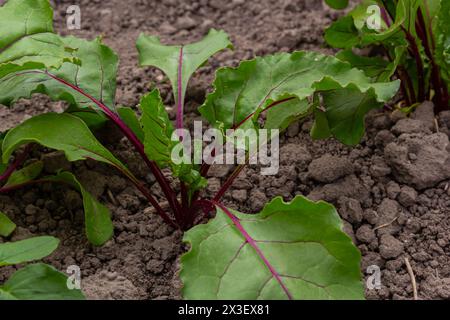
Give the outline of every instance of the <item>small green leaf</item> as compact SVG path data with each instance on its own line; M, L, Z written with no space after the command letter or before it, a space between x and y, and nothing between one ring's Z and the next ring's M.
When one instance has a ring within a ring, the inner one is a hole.
M340 18L336 21L329 27L325 31L324 38L327 43L334 48L349 49L359 44L360 42L358 30L355 26L353 20L352 16L347 16Z
M56 175L44 178L44 180L54 182L62 182L67 184L79 191L82 194L85 216L86 236L92 244L98 246L102 245L112 237L113 233L113 226L109 209L97 201L81 184L71 172L62 172Z
M179 70L181 73L180 82L180 93L181 99L183 102L185 93L189 80L193 73L207 61L214 54L226 48L232 48L232 45L228 38L228 35L224 32L211 29L206 37L200 41L182 46L178 45L170 46L162 44L158 37L148 36L141 34L137 41L137 48L139 52L139 60L141 66L152 66L161 69L168 77L172 84L175 101L178 102L179 90L178 78Z
M233 210L217 208L216 217L206 224L196 226L184 234L184 240L190 244L190 251L181 257L182 267L180 275L184 285L182 291L184 299L241 299L245 300L266 299L364 299L364 292L360 270L360 254L350 239L342 230L342 223L334 207L326 202L312 202L302 196L298 196L288 204L280 198L276 198L266 205L261 213L253 215L242 214Z
M119 107L117 110L120 117L130 129L131 129L141 142L145 141L144 140L144 134L143 130L134 110L128 107Z
M56 238L48 236L40 236L14 242L0 243L0 266L5 266L23 263L41 259L51 254L59 245L59 240Z
M15 230L16 226L8 217L5 213L0 212L0 236L5 237L7 237Z
M22 184L35 179L36 178L40 175L43 169L43 162L41 161L37 161L19 170L13 172L4 186L5 187L10 187Z
M75 289L72 290L68 288L67 283L68 279L66 275L58 271L51 266L41 263L31 265L27 266L14 273L8 281L2 286L0 286L0 300L81 300L85 298L81 290Z
M336 9L343 9L347 7L349 1L347 0L325 0L325 1L331 8Z

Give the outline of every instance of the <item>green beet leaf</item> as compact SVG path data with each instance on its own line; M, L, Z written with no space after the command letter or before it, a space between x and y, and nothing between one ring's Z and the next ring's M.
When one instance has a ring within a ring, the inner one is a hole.
M326 92L323 96L324 104L327 106L324 114L327 120L327 126L332 134L339 140L345 144L350 145L354 145L358 144L365 131L364 116L368 111L381 107L383 103L377 102L372 94L363 94L355 89L346 89L342 90L334 90Z
M81 300L85 298L81 290L75 289L72 290L68 288L67 283L68 279L66 275L58 271L54 267L41 263L37 263L25 267L16 272L11 277L4 285L0 286L0 300Z
M401 33L403 24L409 19L409 15L414 11L408 8L411 4L408 2L413 0L405 0L399 1L396 10L396 14L394 23L388 27L382 18L380 21L380 29L377 30L371 29L367 26L367 22L370 16L374 14L371 10L368 10L370 6L377 5L377 2L372 0L365 0L350 11L348 15L338 19L330 27L326 29L324 36L326 42L331 46L336 48L349 49L356 46L361 47L385 41L394 41L400 43L405 43Z
M40 236L14 242L0 243L0 266L14 265L41 259L49 255L59 246L59 239L49 236Z
M260 112L275 103L280 103L269 110L275 112L285 107L290 108L292 100L284 100L289 96L294 97L301 101L310 97L315 93L346 88L353 88L365 94L370 94L379 102L387 101L398 91L399 81L375 83L360 70L351 67L351 65L336 58L317 53L300 51L290 54L282 53L242 62L237 68L223 68L217 71L214 85L215 91L207 96L205 103L199 108L200 112L214 127L224 129L234 128L241 125L244 120L253 113L257 116ZM291 109L294 115L304 113L304 105L299 104L299 110ZM350 111L356 109L351 105L345 105L348 109L344 113L348 115ZM360 137L357 131L350 134ZM355 117L362 116L355 113Z
M349 16L344 17L340 18L336 21L329 27L326 30L324 36L325 41L331 46L336 48L349 49L360 44L358 29L354 25L353 17Z
M115 167L126 174L129 174L128 169L105 148L94 136L84 122L76 117L69 114L65 114L47 113L30 118L18 126L8 132L4 139L2 146L3 155L2 153L3 162L7 162L13 151L22 145L31 142L35 142L52 149L63 151L69 161L85 160L89 158L109 164Z
M142 111L142 115L140 119L141 126L144 134L144 143L145 151L149 158L157 163L160 168L170 167L175 176L179 177L183 182L187 183L192 191L198 190L206 185L206 181L194 167L191 163L175 163L172 158L172 152L175 146L181 146L177 136L174 142L171 137L174 131L174 127L168 116L158 90L155 89L141 98L140 107Z
M232 45L228 38L228 35L224 32L211 29L207 36L198 42L181 46L177 45L170 46L162 44L158 37L148 36L141 34L137 41L137 48L139 52L139 60L141 66L152 66L161 69L168 77L172 84L174 98L176 103L183 103L186 90L189 80L193 73L207 61L209 57L226 48L232 48Z
M50 68L49 72L53 75L69 83L78 87L113 110L115 106L116 80L118 61L117 55L108 47L102 43L101 38L90 41L69 36L71 37L61 38L66 46L77 48L77 51L73 53L77 60L81 60L81 65L66 62L59 68ZM10 75L0 80L0 103L7 105L11 105L21 98L29 98L34 93L42 93L47 95L54 100L63 100L68 102L70 106L69 111L76 112L81 109L91 108L96 110L97 106L92 101L69 86L54 79L44 72L37 71L33 73L28 73L18 72ZM105 118L102 113L98 114L90 112L92 117L96 116L96 123ZM77 113L82 117L85 115ZM82 110L85 112L90 110Z
M184 240L190 244L191 248L182 258L182 270L180 275L184 285L182 291L184 299L358 299L364 299L364 291L360 271L360 253L349 238L342 230L342 222L333 206L324 202L312 202L302 196L298 196L288 204L280 198L273 199L259 214L249 215L230 210L220 205L215 218L206 224L197 226L185 233Z
M81 184L71 172L62 172L56 175L44 178L45 181L66 183L71 186L81 193L83 201L85 216L86 236L91 243L98 246L102 245L112 237L113 233L113 226L110 213L108 208L97 201Z
M450 92L450 22L449 24L450 16L450 1L441 1L441 6L439 12L437 16L435 30L437 42L436 45L436 57L437 63L441 66L440 70L441 70L442 77L446 82Z
M8 217L5 213L0 212L0 236L5 237L7 237L15 230L16 226Z
M140 120L145 137L144 142L145 151L149 158L157 163L161 167L166 167L170 165L171 161L171 153L172 149L178 142L170 140L174 131L173 125L168 116L158 90L155 89L141 98L140 104L140 108L142 112L142 116Z
M53 33L53 29L52 22L53 12L48 0L10 0L0 7L0 34L2 34L0 41L0 81L4 81L5 78L9 78L11 73L33 69L58 68L66 61L76 61L72 55L73 49L65 45L61 38Z
M35 142L52 149L63 151L69 161L84 160L88 158L103 162L113 166L127 176L135 180L136 179L122 163L118 160L104 147L97 141L84 122L76 117L69 114L64 114L48 113L31 118L8 132L3 142L3 161L6 162L9 158L13 151L22 145L31 142ZM100 245L107 241L112 235L112 225L108 209L96 201L79 183L70 173L62 173L54 177L45 177L46 180L58 182L64 182L74 187L82 193L85 210L86 220L86 233L90 242L95 245Z
M380 57L370 57L360 56L354 53L350 50L344 50L335 55L337 58L343 61L349 62L352 66L361 70L369 77L374 78L378 80L380 76L384 75L386 69L389 64L389 62L384 59ZM389 78L385 80L386 82Z

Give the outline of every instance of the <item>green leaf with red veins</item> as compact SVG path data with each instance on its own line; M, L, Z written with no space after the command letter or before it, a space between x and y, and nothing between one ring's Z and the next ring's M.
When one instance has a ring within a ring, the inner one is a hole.
M219 31L211 29L206 37L195 43L184 45L165 45L161 43L158 37L141 34L137 41L137 48L139 52L139 60L141 66L152 66L160 69L167 75L171 82L175 101L177 106L177 120L181 122L177 124L177 128L181 128L183 112L183 103L187 86L190 79L194 72L200 67L214 54L226 48L232 48L232 45L228 38L228 35L223 31Z
M240 125L252 114L257 115L263 110L278 102L278 104L269 110L275 112L289 105L292 101L285 98L290 97L296 98L301 101L310 97L315 93L346 88L352 88L364 93L371 92L378 102L385 102L394 96L398 89L399 81L375 83L360 70L351 67L351 65L336 58L318 53L301 51L290 54L283 53L257 58L253 60L243 62L236 68L222 68L217 71L214 85L215 91L208 95L205 102L199 109L201 114L215 127L223 130L233 128ZM292 110L293 115L304 112L304 107L299 103L299 108ZM347 105L345 114L354 109L351 105ZM365 115L354 114L355 117L360 117Z
M12 73L26 70L35 69L58 68L66 61L76 61L72 55L73 49L65 44L60 37L54 34L52 23L53 12L48 0L10 0L0 7L0 34L2 35L0 39L0 79L2 80L7 77Z
M85 160L89 158L109 164L115 167L119 170L125 173L129 173L128 169L105 148L95 137L84 122L76 117L69 114L46 113L29 119L9 131L5 137L2 146L3 155L2 153L3 162L7 162L13 151L22 145L31 142L35 142L52 149L63 151L69 161Z
M258 214L243 214L218 204L216 217L206 224L198 225L185 233L184 239L190 246L190 251L181 257L182 269L180 275L184 285L182 291L184 299L232 299L243 300L266 299L364 299L364 288L361 280L360 263L360 253L351 240L342 230L342 223L334 207L326 202L312 202L302 196L298 196L286 204L281 198L275 198Z
M3 152L2 158L4 162L7 162L12 152L20 146L27 143L32 142L38 143L49 148L63 151L69 161L85 160L89 158L106 163L113 166L134 181L137 180L122 163L117 159L104 147L97 140L83 121L76 117L69 114L65 114L47 113L31 118L8 132L3 142L2 148ZM112 235L112 226L108 209L100 204L87 193L71 174L65 173L54 177L43 178L50 181L61 181L70 184L82 193L86 217L86 230L88 238L94 245L100 245L107 241Z
M56 77L78 87L91 96L104 104L110 109L114 111L115 107L116 79L118 63L118 58L114 51L102 43L101 38L90 41L69 36L60 40L66 45L78 49L73 54L76 59L81 61L81 65L70 63L65 63L59 68L49 68L48 72ZM78 112L81 108L85 112L91 110L85 110L88 108L97 110L98 106L89 99L66 84L56 80L43 71L35 70L36 71L14 73L0 80L0 103L7 105L11 105L21 98L30 98L33 93L42 93L48 95L51 99L56 101L61 100L66 101L70 104L69 112ZM104 117L102 113L97 115L94 111L90 118L95 117L100 119L90 119L100 123Z

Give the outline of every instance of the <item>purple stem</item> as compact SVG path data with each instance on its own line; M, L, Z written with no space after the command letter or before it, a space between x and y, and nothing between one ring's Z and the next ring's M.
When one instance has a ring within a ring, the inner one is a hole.
M33 145L29 144L25 148L23 152L17 156L14 162L10 164L10 165L3 174L0 175L0 182L6 181L17 169L25 160L27 156L31 150L32 146Z
M280 285L283 290L287 296L289 300L293 300L293 297L286 286L283 282L280 275L271 264L265 256L261 249L259 247L257 243L248 233L242 225L239 219L229 211L226 207L221 204L217 202L212 202L217 206L231 219L233 223L243 236L248 244L256 251L258 255L267 267L273 276Z
M176 194L171 187L169 183L155 162L151 161L147 156L144 149L144 146L134 133L121 119L117 114L112 111L100 101L76 86L46 71L44 72L46 74L55 80L71 88L86 97L97 105L107 116L111 120L117 125L122 132L130 141L144 160L147 165L151 170L156 179L160 185L171 207L175 214L182 211L176 197Z

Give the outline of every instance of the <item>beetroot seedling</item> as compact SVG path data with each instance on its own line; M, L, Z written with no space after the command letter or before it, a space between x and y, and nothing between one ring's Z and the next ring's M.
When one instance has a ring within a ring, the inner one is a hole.
M55 100L66 100L71 107L62 114L50 113L36 116L13 128L2 137L2 178L5 182L0 192L9 192L30 184L42 182L61 182L76 188L83 196L87 237L94 245L101 245L113 235L113 226L107 209L89 194L70 172L61 172L54 176L40 176L39 165L30 164L19 170L24 158L19 154L12 163L10 158L19 147L33 143L64 152L69 161L92 159L111 165L125 176L146 198L161 218L172 227L186 231L185 240L191 244L190 251L181 259L184 298L295 299L328 298L363 298L363 288L360 280L359 253L342 230L342 224L334 207L324 202L313 202L299 195L288 203L278 197L269 202L259 214L247 215L228 208L220 201L253 155L249 152L252 141L242 142L245 162L237 165L212 199L204 196L210 164L207 159L219 156L220 145L212 149L202 163L175 161L174 150L185 150L189 131L177 131L184 129L184 100L190 77L216 52L232 46L224 31L211 30L205 38L195 43L175 46L163 45L157 37L142 35L137 40L140 64L162 69L172 83L176 113L175 126L171 121L157 89L144 95L139 105L140 117L130 107L116 110L114 99L118 57L98 39L91 41L55 35L51 28L51 9L47 1L10 0L0 10L0 17L11 14L15 6L21 6L22 11L34 11L38 4L40 14L33 17L33 28L19 28L25 21L21 13L7 19L16 19L18 29L3 26L0 31L12 35L0 43L0 102L9 105L36 92L43 93ZM346 144L357 144L364 132L364 116L371 109L380 107L397 92L399 81L376 82L361 71L334 57L312 52L279 53L242 62L235 68L226 67L217 70L213 93L209 93L199 111L212 128L217 128L224 143L230 142L229 129L256 130L256 142L261 140L260 129L285 130L289 124L312 115L316 117L311 135L322 138L333 136ZM91 130L107 119L116 125L134 148L155 178L168 202L169 210L160 205L146 184L136 178L132 172L96 139ZM55 49L50 57L40 51L40 43L35 37L51 39ZM166 176L169 170L179 185L175 187ZM216 217L206 224L200 223L214 211Z

